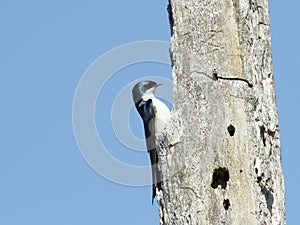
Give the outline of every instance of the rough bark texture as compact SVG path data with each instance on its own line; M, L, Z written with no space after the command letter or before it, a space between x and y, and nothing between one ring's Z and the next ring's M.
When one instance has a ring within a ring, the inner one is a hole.
M173 67L174 95L172 121L166 132L165 143L161 148L160 165L164 176L163 193L159 193L159 200L161 216L161 224L169 225L224 224L233 225L272 224L285 224L284 185L281 163L279 132L273 78L268 4L266 0L170 0L169 10L172 36L171 55Z

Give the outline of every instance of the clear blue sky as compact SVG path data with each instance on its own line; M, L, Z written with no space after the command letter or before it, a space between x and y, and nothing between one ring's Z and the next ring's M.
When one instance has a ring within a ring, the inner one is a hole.
M1 115L0 120L0 152L0 225L67 225L126 224L130 225L151 224L158 224L157 205L151 206L151 187L129 187L111 182L101 177L89 167L81 155L74 138L72 124L72 104L77 85L89 65L100 56L119 45L142 40L160 40L169 41L170 37L166 8L167 0L157 0L97 1L93 0L83 1L46 1L30 0L26 1L2 0L0 4L0 73L1 77L0 88ZM300 107L299 76L300 51L299 44L300 37L299 26L299 1L294 0L287 3L270 1L274 69L281 135L283 166L286 186L287 218L288 224L297 224L300 198L298 191L300 184L298 162L300 155L298 144ZM130 66L119 71L111 78L99 96L107 96L107 100L98 101L96 108L96 120L97 128L107 148L119 160L138 165L148 165L148 154L130 150L123 146L114 135L110 122L110 112L106 106L111 106L114 96L118 94L124 85L144 76L162 76L170 79L170 68L165 65L147 63ZM131 127L135 135L141 138L142 127L135 111L130 111Z

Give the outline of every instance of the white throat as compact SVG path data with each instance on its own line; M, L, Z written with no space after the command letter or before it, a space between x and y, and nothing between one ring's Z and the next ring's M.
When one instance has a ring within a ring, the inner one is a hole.
M147 100L155 98L154 92L155 92L156 87L153 87L149 89L142 95L142 99L145 101L147 101Z

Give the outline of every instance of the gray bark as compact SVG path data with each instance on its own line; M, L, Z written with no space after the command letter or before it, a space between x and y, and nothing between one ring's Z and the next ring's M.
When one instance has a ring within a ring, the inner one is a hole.
M268 0L170 0L169 10L172 35L171 52L173 71L174 92L172 120L166 132L160 151L160 167L164 176L163 191L159 196L161 224L172 225L220 224L241 225L264 224L285 224L285 215L284 182L282 173L278 121L274 88L268 6Z

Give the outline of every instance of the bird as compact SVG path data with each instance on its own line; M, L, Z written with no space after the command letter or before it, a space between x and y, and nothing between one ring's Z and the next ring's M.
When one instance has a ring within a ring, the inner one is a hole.
M150 156L151 165L152 169L152 205L154 199L156 195L156 191L161 191L162 189L161 185L162 177L161 173L158 168L158 157L157 148L159 144L158 138L161 134L170 118L170 111L166 104L164 103L155 96L155 92L157 87L162 85L150 80L144 80L139 82L134 86L132 90L132 94L135 106L143 122L147 150Z

